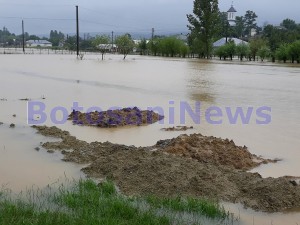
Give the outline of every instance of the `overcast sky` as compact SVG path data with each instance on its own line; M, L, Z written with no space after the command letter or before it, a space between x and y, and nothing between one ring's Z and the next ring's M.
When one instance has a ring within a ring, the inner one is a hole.
M162 33L171 33L185 31L187 23L186 14L191 13L193 8L193 0L111 0L107 1L91 0L53 0L49 1L27 0L0 0L0 27L6 26L11 31L18 34L21 33L21 18L24 18L25 24L25 30L31 34L48 34L51 29L55 29L60 30L65 33L75 33L75 5L79 5L80 15L80 24L81 32L127 32L150 33L153 26L157 34ZM258 20L259 26L266 22L273 24L279 24L284 18L290 18L295 20L300 23L300 0L286 0L282 1L276 0L235 0L234 5L237 11L237 15L244 15L246 10L254 10L259 17ZM221 11L227 11L230 7L232 0L219 0L219 6Z

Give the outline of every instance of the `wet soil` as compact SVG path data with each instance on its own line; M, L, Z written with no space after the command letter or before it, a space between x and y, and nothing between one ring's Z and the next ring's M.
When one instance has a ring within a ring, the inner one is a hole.
M195 159L200 162L209 164L222 165L239 169L248 170L258 166L261 164L266 164L272 162L276 162L279 160L274 160L264 159L253 154L249 152L246 146L243 147L235 145L234 141L232 140L217 138L212 136L208 137L200 134L185 135L185 134L178 137L168 140L164 140L158 141L155 147L159 150L165 152L188 158Z
M263 178L257 173L251 173L244 170L268 161L251 154L246 147L236 146L232 141L211 137L206 137L199 134L185 135L169 140L159 141L155 146L145 147L126 146L107 142L102 143L98 142L89 143L76 139L67 132L54 127L33 127L42 135L61 138L61 141L43 143L42 147L48 150L60 150L64 155L64 160L89 165L82 170L89 176L95 178L108 178L113 180L124 194L131 195L145 195L154 194L160 196L187 196L211 198L236 203L241 203L253 209L268 212L276 212L288 209L300 207L300 186L295 183L291 177L271 178ZM258 157L262 162L256 162Z
M167 131L186 131L190 129L193 129L193 126L188 127L186 126L178 126L174 127L163 128L160 130Z
M156 122L163 119L165 117L158 114L153 111L147 110L141 110L136 107L132 108L127 108L111 110L98 112L98 111L87 113L83 113L79 111L74 111L70 114L68 119L73 121L74 124L79 125L92 126L96 126L102 128L109 128L123 126L133 126L148 125Z

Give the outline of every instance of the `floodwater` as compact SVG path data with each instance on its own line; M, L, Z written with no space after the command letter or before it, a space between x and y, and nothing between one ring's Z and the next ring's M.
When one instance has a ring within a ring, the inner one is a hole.
M86 55L83 60L76 60L75 56L59 55L0 55L0 122L5 122L0 127L0 185L5 185L17 191L33 185L44 186L65 176L76 178L82 176L79 165L61 162L59 154L48 154L44 150L34 151L35 146L50 139L35 134L35 130L26 124L39 117L27 115L27 102L18 100L27 98L45 105L46 125L56 125L85 141L106 141L130 145L145 146L155 144L158 140L175 137L184 132L164 132L161 128L184 124L195 128L184 133L201 133L206 135L232 139L239 145L246 145L252 153L268 158L280 158L281 162L262 166L252 171L261 173L262 177L300 176L300 139L300 66L254 62L227 62L190 59L173 59L130 56L124 61L117 55L107 55L104 61L99 60L101 56ZM150 107L158 107L163 110L166 117L163 123L131 128L101 129L74 126L70 121L61 125L54 124L54 119L60 120L63 114L61 111L51 117L51 112L56 107L64 107L69 114L75 101L85 112L91 107L99 107L104 110L113 107L137 106L143 109ZM253 212L236 205L226 205L240 215L242 224L253 224L282 224L300 224L300 213L290 212L283 214L266 214ZM234 112L240 106L245 112L250 108L254 109L248 124L243 124L239 119L236 124L230 124L226 109ZM209 123L205 115L206 110L211 107L217 107L222 112L222 116L211 118L216 121L223 120L218 125ZM269 111L264 111L271 119L267 125L257 124L257 120L265 120L257 111L260 107L268 107ZM196 102L200 103L200 115L192 117L187 113L182 112L189 107L195 114ZM10 123L16 123L16 129L8 128Z

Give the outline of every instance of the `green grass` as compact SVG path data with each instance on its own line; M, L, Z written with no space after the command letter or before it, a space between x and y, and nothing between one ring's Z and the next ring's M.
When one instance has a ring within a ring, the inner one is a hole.
M147 196L146 199L147 203L156 208L160 208L163 207L174 211L183 212L198 213L202 215L204 215L210 218L224 218L228 217L228 212L226 212L224 208L220 206L218 202L209 200L207 199L197 199L188 197L188 198L177 197L175 198L159 198L155 196Z
M31 191L27 192L29 199L15 200L0 192L0 225L5 225L9 224L18 225L55 225L59 224L70 225L81 225L85 224L92 225L96 224L111 225L143 224L147 225L182 224L182 222L176 222L176 218L172 218L169 213L164 213L164 209L175 213L179 212L196 213L201 217L216 218L224 218L229 215L216 203L211 202L207 200L198 200L190 198L186 199L176 198L159 198L154 196L145 198L128 198L118 193L113 183L108 181L102 183L98 185L91 180L82 180L70 187L60 186L57 191L45 192L37 192ZM142 208L138 206L141 202L147 207Z

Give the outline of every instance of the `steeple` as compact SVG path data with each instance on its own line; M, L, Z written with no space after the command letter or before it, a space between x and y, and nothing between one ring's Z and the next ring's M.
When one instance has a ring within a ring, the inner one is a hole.
M235 15L237 11L236 10L233 5L233 1L232 4L230 8L227 12L227 19L230 25L231 26L235 26L236 15Z

